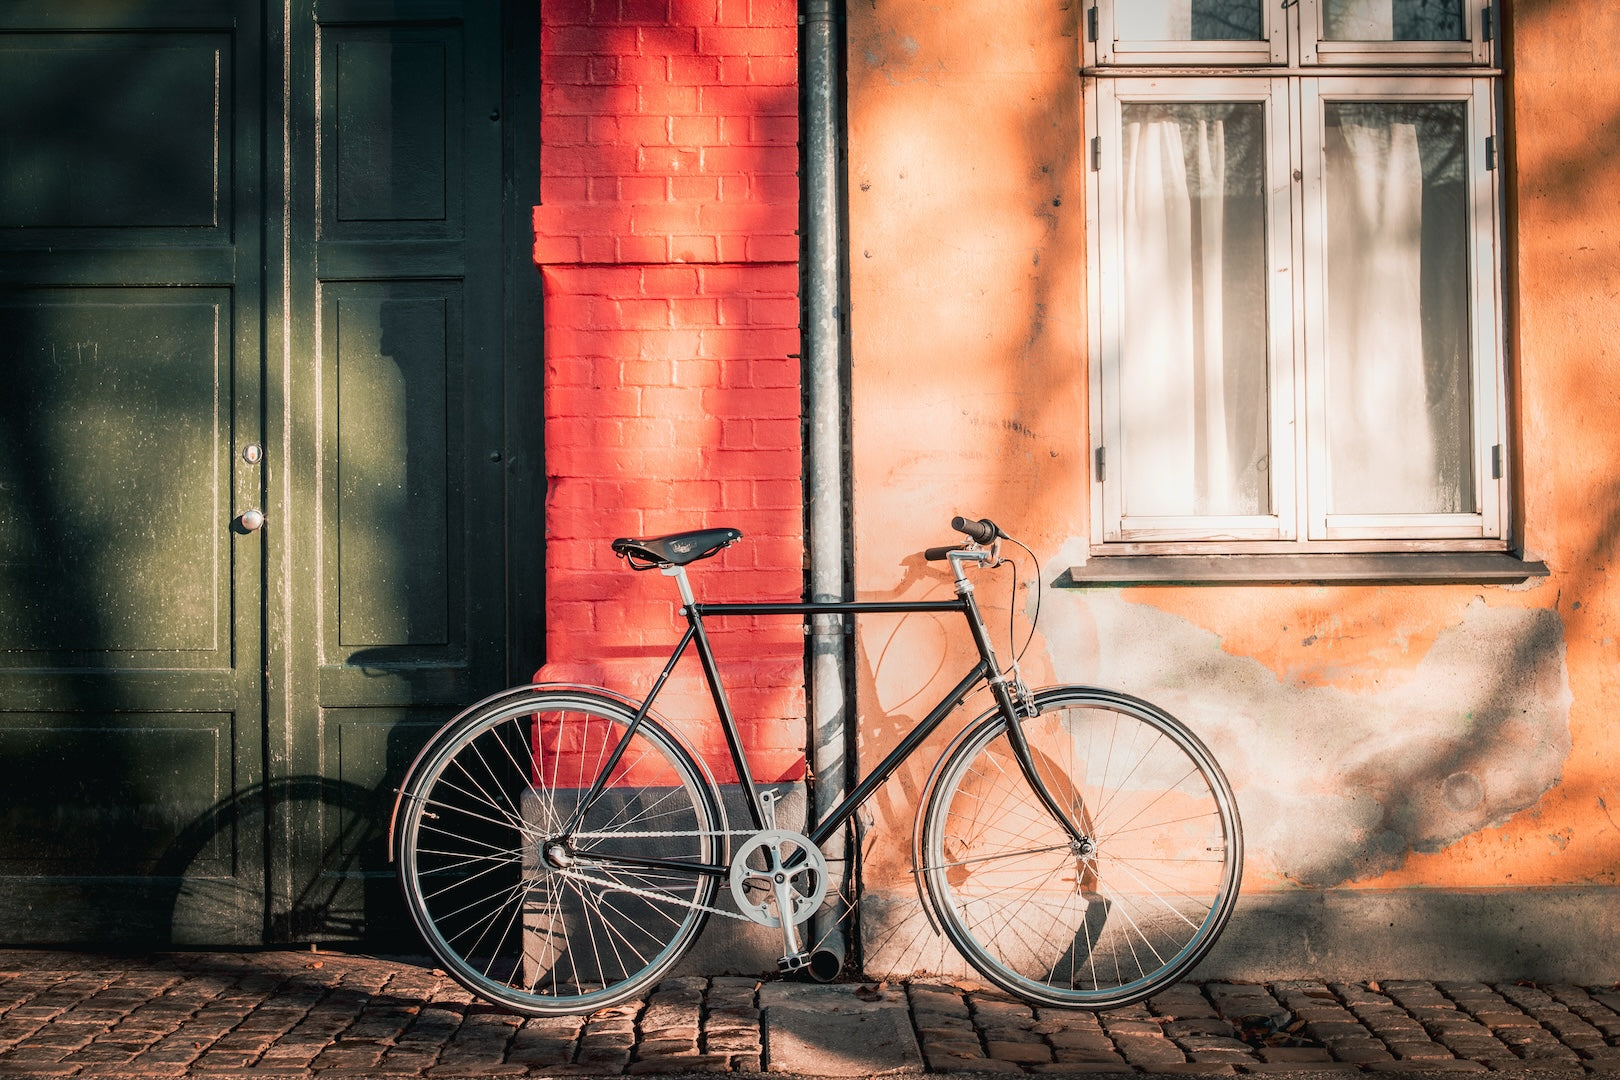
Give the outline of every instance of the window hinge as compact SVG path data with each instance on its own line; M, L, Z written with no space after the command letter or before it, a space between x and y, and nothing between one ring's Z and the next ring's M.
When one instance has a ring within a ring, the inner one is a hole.
M1087 33L1088 41L1095 43L1099 38L1099 13L1097 5L1092 5L1087 12Z
M1100 171L1101 167L1101 140L1100 136L1093 136L1090 142L1090 167L1092 171Z
M1502 448L1501 444L1494 444L1491 449L1491 465L1492 479L1500 480L1503 475Z
M1489 43L1493 41L1493 6L1487 5L1483 8L1482 15L1482 38L1484 42Z
M1496 140L1495 136L1487 136L1485 142L1485 166L1487 170L1495 170L1497 166L1497 159Z
M1106 448L1102 446L1098 446L1095 451L1095 462L1096 482L1101 483L1106 480Z

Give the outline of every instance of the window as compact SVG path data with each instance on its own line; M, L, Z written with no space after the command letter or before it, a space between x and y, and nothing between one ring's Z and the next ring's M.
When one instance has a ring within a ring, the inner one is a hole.
M1103 0L1088 11L1084 85L1088 128L1094 554L1487 550L1505 548L1505 405L1500 301L1500 228L1494 155L1498 73L1491 65L1491 8L1474 0Z

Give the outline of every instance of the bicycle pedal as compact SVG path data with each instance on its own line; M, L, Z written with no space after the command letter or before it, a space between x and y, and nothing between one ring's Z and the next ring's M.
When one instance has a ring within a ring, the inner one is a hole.
M781 957L778 961L779 971L785 974L801 971L809 966L811 962L811 956L805 952Z

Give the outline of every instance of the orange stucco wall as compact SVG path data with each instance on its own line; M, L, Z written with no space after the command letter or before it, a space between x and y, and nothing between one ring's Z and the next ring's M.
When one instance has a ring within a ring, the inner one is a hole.
M1606 0L1521 0L1508 10L1507 317L1517 530L1527 557L1545 559L1551 575L1523 586L1231 587L1058 590L1050 583L1084 555L1088 535L1084 163L1077 6L1011 0L989 20L972 6L877 0L848 7L849 212L856 579L862 598L946 594L947 581L916 552L948 540L951 513L988 514L1037 551L1046 585L1040 633L1024 664L1030 682L1091 681L1145 695L1184 717L1213 746L1235 784L1248 835L1247 898L1329 890L1353 896L1406 890L1599 888L1615 884L1620 861L1620 727L1614 723L1617 593L1608 578L1620 529L1620 426L1612 422L1620 386L1611 326L1620 274L1615 234L1620 224L1620 69L1613 51L1570 46L1615 39L1620 10ZM870 763L916 718L965 661L967 644L955 630L920 618L870 620L857 632L862 759ZM867 946L877 970L927 937L907 930L908 852L891 838L908 835L926 769L920 765L882 792L864 845L872 909ZM1013 598L1007 578L982 587L1002 627L1009 602L1028 613L1027 577Z

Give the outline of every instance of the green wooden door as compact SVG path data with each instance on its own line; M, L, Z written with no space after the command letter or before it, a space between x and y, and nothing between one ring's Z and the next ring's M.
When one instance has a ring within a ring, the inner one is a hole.
M532 278L521 220L535 175L531 148L506 115L538 95L532 70L504 54L501 5L420 0L348 0L267 8L245 1L56 5L41 0L0 11L0 481L0 762L0 941L230 944L387 936L398 911L381 841L393 782L428 731L461 704L531 670L538 633L530 591L538 578L538 425L506 424L507 403L533 393ZM536 37L515 4L506 31Z
M225 942L256 939L263 906L263 834L226 819L238 793L262 782L261 573L265 536L240 526L242 512L258 507L264 473L247 448L261 444L260 20L255 5L9 3L0 12L0 584L0 926L10 941L154 939Z
M285 633L273 636L287 684L287 711L275 719L272 771L300 784L272 820L273 922L282 936L300 940L384 935L400 909L383 839L395 783L428 734L460 707L526 674L507 645L507 548L509 496L521 491L536 431L506 434L507 379L526 369L512 294L534 280L521 198L510 202L507 98L537 97L537 84L505 72L500 5L480 0L322 0L294 11L291 55L309 58L292 79L290 151L292 217L286 323L290 374L287 416L273 436L291 464L273 500L292 523L285 560L271 570L284 598ZM533 28L512 33L514 49L535 50Z

